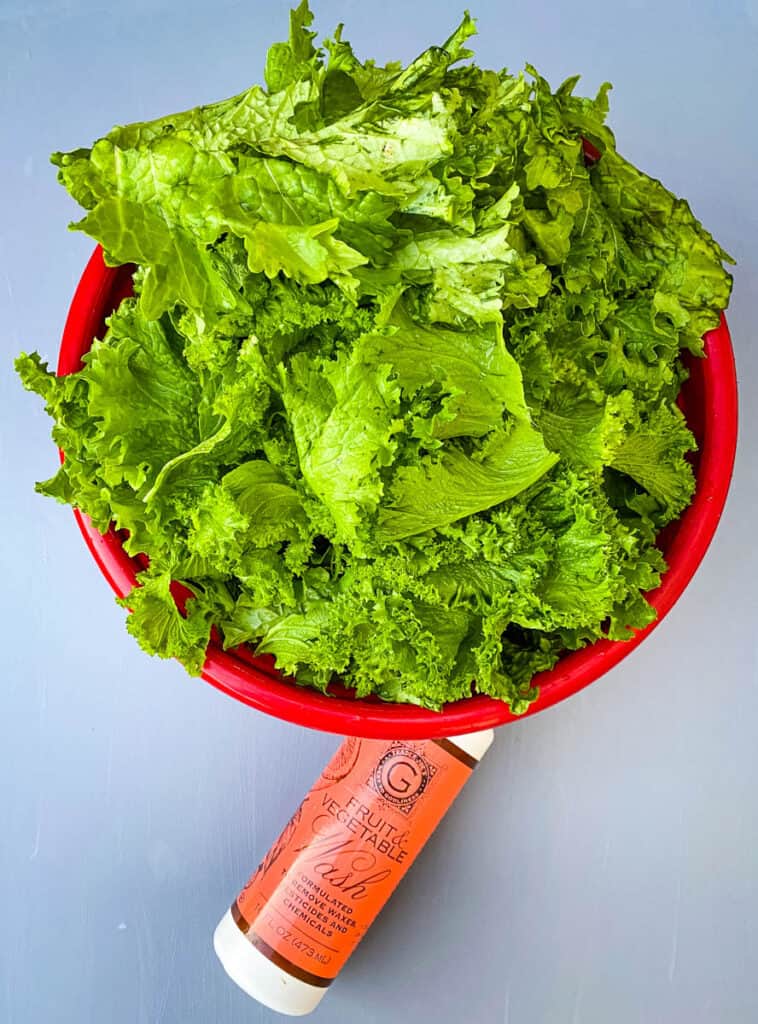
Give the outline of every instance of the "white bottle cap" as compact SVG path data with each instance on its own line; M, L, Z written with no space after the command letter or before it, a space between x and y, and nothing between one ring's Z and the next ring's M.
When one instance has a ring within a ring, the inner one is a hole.
M492 743L494 738L494 732L491 728L485 730L457 736L448 739L449 741L479 761L487 751Z

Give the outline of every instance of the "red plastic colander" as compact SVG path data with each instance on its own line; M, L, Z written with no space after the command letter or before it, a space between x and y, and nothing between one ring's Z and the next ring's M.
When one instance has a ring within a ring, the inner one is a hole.
M665 616L690 582L712 539L724 507L733 468L737 435L737 389L734 360L727 323L723 315L719 327L704 336L706 359L687 358L690 375L681 392L680 404L700 447L695 462L697 485L694 501L679 520L665 531L659 542L669 566L660 586L646 597L658 612L657 620L625 642L600 641L562 658L551 671L538 675L539 696L526 713L532 715L568 697L599 678L631 652ZM202 678L239 701L290 722L338 734L379 738L418 739L458 735L507 723L515 718L503 702L479 694L450 704L440 712L368 698L358 699L336 684L329 696L299 685L277 672L270 657L258 657L246 646L226 651L215 641L210 642ZM89 261L76 290L63 333L57 371L60 376L78 370L94 338L104 336L106 318L131 291L133 267L107 267L99 246ZM127 555L114 528L102 536L79 510L74 512L89 550L118 596L129 594L144 563Z

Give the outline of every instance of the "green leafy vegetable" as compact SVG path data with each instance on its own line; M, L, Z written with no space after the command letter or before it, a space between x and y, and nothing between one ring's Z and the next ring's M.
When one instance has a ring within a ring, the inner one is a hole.
M227 646L248 643L302 683L324 689L338 675L359 693L436 708L478 690L523 711L535 695L533 677L567 651L604 636L622 640L654 616L644 597L666 568L654 536L690 502L695 484L687 456L695 442L674 402L684 375L679 352L702 353L702 333L716 324L731 288L726 255L679 198L620 156L607 125L608 84L592 99L574 96L576 78L553 90L531 66L516 75L468 64L469 15L443 45L429 48L408 66L359 61L339 29L318 48L306 0L290 16L290 38L269 50L264 82L232 98L146 123L115 128L91 147L53 155L61 182L86 211L75 226L102 244L108 263L138 263L134 297L123 302L75 375L57 379L35 353L16 362L23 384L44 398L66 461L38 490L85 510L102 531L112 523L128 532L127 551L147 553L151 564L128 599L130 631L148 652L178 658L198 673L213 625ZM583 157L585 140L601 153L594 164Z

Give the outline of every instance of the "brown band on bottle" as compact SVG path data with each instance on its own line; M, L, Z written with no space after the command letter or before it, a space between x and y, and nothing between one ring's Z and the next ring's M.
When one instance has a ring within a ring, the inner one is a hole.
M252 945L277 967L296 979L315 987L324 988L329 987L333 979L322 978L294 964L281 954L275 950L259 936L255 932L240 911L236 899L231 908L231 914L238 927Z
M442 738L432 741L437 745L472 770L476 768L479 763L477 759L450 740L446 738Z

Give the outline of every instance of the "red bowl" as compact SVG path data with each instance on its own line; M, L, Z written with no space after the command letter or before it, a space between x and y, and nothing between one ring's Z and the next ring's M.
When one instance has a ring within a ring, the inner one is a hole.
M625 642L599 641L584 649L564 656L551 671L538 675L539 696L526 713L531 715L561 701L600 677L624 658L648 635L669 611L692 578L714 534L725 503L732 472L737 438L737 388L733 354L726 319L722 316L720 325L704 337L707 359L688 359L690 375L681 392L680 404L700 446L695 462L697 485L694 501L678 522L669 527L659 541L669 566L660 586L646 596L658 613L657 620ZM256 658L248 647L224 651L216 641L210 642L202 676L219 689L246 704L293 723L339 734L381 738L426 738L456 735L500 725L516 719L503 702L481 695L457 701L436 712L409 705L385 703L375 698L356 699L338 685L331 697L301 686L277 672L270 658ZM76 372L94 337L101 337L105 331L105 319L131 291L132 266L107 267L99 246L91 257L75 292L62 338L57 374ZM118 596L129 594L144 563L125 554L120 537L112 529L102 536L84 514L74 511L88 548Z

